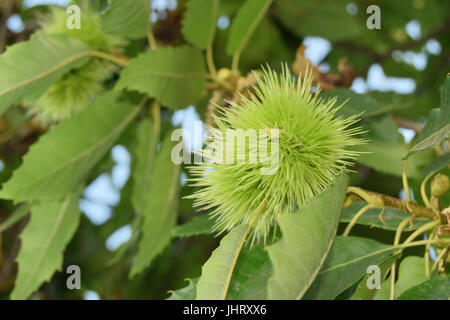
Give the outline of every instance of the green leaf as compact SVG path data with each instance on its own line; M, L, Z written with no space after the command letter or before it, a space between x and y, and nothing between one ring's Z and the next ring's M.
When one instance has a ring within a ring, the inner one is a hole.
M448 75L442 89L441 100L441 108L432 110L425 126L418 136L414 141L411 150L408 155L418 151L420 151L432 148L440 143L444 140L449 138L450 134L450 75Z
M227 295L227 300L261 300L267 298L267 280L272 270L272 266L266 252L260 247L255 247L249 251L244 252L240 255L235 268L234 269ZM170 291L171 295L168 300L194 300L198 292L196 286L198 282L198 278L194 279L187 279L189 282L188 286L178 290Z
M242 253L239 257L230 282L229 290L227 296L227 300L262 300L267 299L267 281L272 272L272 266L267 253L262 247L254 247L249 251Z
M184 224L180 225L176 227L172 230L172 235L175 237L188 237L197 235L208 234L212 234L212 228L214 224L214 220L210 218L207 214L203 214L196 217Z
M253 247L250 251L244 252L239 256L236 266L234 269L227 295L227 300L262 300L267 298L267 280L271 273L272 269L270 261L267 254L262 247ZM172 295L167 300L193 300L196 296L196 285L198 282L198 278L194 279L187 279L189 282L188 286L178 290L170 291Z
M150 15L149 0L130 0L126 1L120 0L110 0L110 8L103 14L101 26L104 32L120 37L131 39L138 39L146 37L150 26Z
M418 257L414 256L409 256L404 258L400 264L398 274L398 278L395 284L395 298L398 298L403 292L412 287L416 285L421 283L426 280L425 268L425 264L423 258ZM374 298L377 300L390 300L391 284L391 275L382 283L380 291L379 289Z
M273 0L247 0L242 7L241 7L231 25L227 46L226 50L229 55L233 54L237 52L242 52L242 51L248 42L251 36L265 14Z
M4 113L10 105L29 94L40 94L69 70L80 67L88 61L89 48L80 42L70 39L63 35L48 35L37 33L31 37L30 41L21 42L10 47L0 57L0 74L2 75L0 79L0 116Z
M390 247L373 240L364 238L337 236L331 249L319 273L311 286L302 299L310 299L319 300L332 299L356 283L366 275L367 268L371 265L376 265L385 259L391 252L382 252L378 254L373 254L378 251Z
M304 0L277 0L275 3L275 13L278 19L290 30L300 37L309 36L319 36L332 41L354 38L361 34L361 29L365 28L365 24L360 22L357 18L348 14L345 1L327 0L323 0L319 3L314 1Z
M345 105L338 110L337 114L346 118L358 114L365 118L368 118L388 113L399 107L396 105L384 105L369 95L367 94L359 94L346 88L339 88L321 92L320 97L327 99L336 97L337 101L336 106Z
M381 285L381 289L377 290L373 299L374 300L390 300L390 293L391 283L390 276L384 280Z
M373 300L381 288L379 289L373 288L369 288L367 281L368 281L370 276L376 276L373 274L369 273L360 282L350 300ZM376 265L380 268L380 280L382 281L386 276L389 272L392 265L397 258L398 260L398 255L390 256Z
M163 143L160 151L155 158L154 169L151 173L150 180L152 182L148 190L147 196L148 200L143 211L142 237L140 241L135 263L130 272L130 278L141 272L151 261L169 242L171 238L171 230L176 222L177 213L180 166L173 163L171 156L171 152L174 144L171 140L171 135L169 131Z
M19 205L7 219L7 220L3 222L0 226L0 233L4 232L23 218L28 214L30 209L30 205L28 203L24 203L20 205Z
M370 141L380 141L391 142L395 143L398 142L403 142L404 140L402 136L398 130L398 128L395 122L392 118L392 116L387 114L388 115L384 115L372 118L368 122L364 124L364 129L368 130L364 137L365 138Z
M187 41L195 45L201 49L206 49L209 44L212 43L214 37L217 19L217 12L219 0L188 0L187 8L183 22L183 33Z
M336 232L340 213L347 189L347 177L342 174L336 178L333 184L325 189L322 193L303 206L296 213L283 215L279 220L282 236L280 241L268 247L268 253L274 267L274 272L268 282L269 299L301 299L314 280L323 264L333 242Z
M450 277L441 277L430 280L424 282L407 290L401 295L398 298L398 300L448 300L450 297Z
M414 141L414 145L412 146L411 150L408 155L410 155L416 152L429 149L439 144L446 139L448 139L450 134L450 117L444 117L441 113L441 109L433 109L430 113L428 120L424 128Z
M147 94L152 97L158 98L162 104L172 109L181 108L195 103L199 97L204 85L205 77L205 73L204 58L199 50L191 47L184 46L175 48L167 47L152 51L148 51L131 60L129 66L122 70L120 79L116 86L117 90L125 88Z
M232 275L239 255L242 247L246 239L248 225L242 224L233 228L227 235L223 237L218 248L216 248L206 263L202 266L202 273L197 285L197 300L220 300L226 298Z
M433 160L432 162L427 165L423 171L423 175L426 176L431 173L440 171L448 166L450 162L450 152L447 153L434 159Z
M33 144L29 151L24 157L22 166L14 172L13 176L4 186L0 193L0 198L13 199L19 201L62 197L75 188L86 177L89 172L106 153L110 149L114 142L135 117L139 111L141 107L124 100L119 100L117 93L109 91L104 94L98 96L92 104L67 120L53 127L51 131L42 136L37 143Z
M196 296L196 285L198 281L198 277L194 279L185 279L188 281L188 285L186 287L176 290L170 290L169 293L171 294L169 298L166 299L169 300L195 300Z
M423 257L412 256L408 256L403 259L400 264L398 274L398 279L395 285L395 297L399 296L408 289L421 283L426 280L425 263Z
M79 224L80 212L78 203L80 191L70 193L62 200L52 201L33 204L31 211L31 219L21 235L22 245L17 260L19 267L15 287L11 295L11 299L26 299L32 293L38 289L43 282L48 281L56 270L61 270L63 259L63 252L66 246L74 234Z
M152 171L156 150L156 146L158 142L154 131L154 127L152 123L149 119L144 119L139 123L139 127L137 131L137 144L135 148L135 160L132 173L133 183L131 199L135 210L141 215L145 206L151 181L150 177Z
M390 208L386 208L383 215L383 219L387 224L383 224L379 217L381 209L374 208L367 211L357 220L357 224L365 225L382 229L387 230L395 231L402 220L406 218L410 217L410 214L397 209ZM363 207L367 205L367 203L360 201L358 201L353 203L350 207L343 209L341 214L340 221L346 223L350 222L356 213ZM408 231L415 230L427 223L430 220L422 219L415 219L412 229L406 228L408 229L404 231Z
M403 158L408 152L408 145L401 143L378 141L374 141L365 145L354 147L353 150L363 153L358 157L358 161L362 164L381 172L397 176L402 176L403 162ZM431 160L432 154L430 153L422 153L410 158L407 168L407 173L408 177L418 179L422 178L422 167L426 165Z

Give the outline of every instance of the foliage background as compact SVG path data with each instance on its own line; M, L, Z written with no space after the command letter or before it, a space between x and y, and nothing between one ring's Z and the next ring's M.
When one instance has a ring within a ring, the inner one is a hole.
M364 111L363 123L372 142L361 150L374 152L363 156L350 179L350 184L396 197L403 197L401 176L402 160L407 153L409 140L421 129L431 110L440 106L440 89L446 78L450 62L449 1L404 0L394 1L337 1L275 0L250 39L241 58L239 67L243 75L265 63L278 70L284 61L293 66L293 71L300 71L309 60L318 67L317 77L325 90L324 94L342 99L350 98L344 113L351 114ZM118 245L129 238L136 216L131 202L133 177L127 178L134 167L136 140L132 129L127 129L114 143L113 147L89 173L79 206L83 212L76 232L64 252L63 266L78 264L82 271L82 290L66 290L66 273L58 272L32 296L39 299L80 299L99 296L103 299L166 299L168 291L185 286L185 278L198 278L203 265L220 239L205 234L173 239L143 272L129 279L128 274L135 257L136 248L126 251L118 249ZM21 164L23 155L48 129L29 119L22 105L8 110L0 119L0 182L6 182ZM38 28L38 21L48 7L38 1L0 0L0 54L8 47L28 39ZM156 1L152 2L153 29L156 40L160 46L175 46L188 42L182 30L187 1ZM0 298L8 298L14 285L17 266L15 262L20 246L19 236L29 219L26 209L21 220L0 235ZM175 99L176 108L164 106L171 99L162 100L162 136L175 126L189 127L196 117L206 121L208 94L194 101L179 92L180 97ZM227 43L233 21L243 1L236 0L220 1L214 53L217 68L230 67L232 60ZM415 155L410 161L408 174L416 201L421 205L419 186L424 177L424 168L438 156L433 149ZM182 198L193 191L185 182L189 172L182 166L177 213L177 224L182 225L197 214L190 200ZM395 230L381 225L375 221L376 229L360 223L352 230L352 235L374 239L383 244L392 244ZM375 3L381 7L381 30L367 30L365 7ZM125 48L125 54L132 58L147 49L147 39L137 33ZM0 222L5 221L17 207L11 200L0 200ZM423 256L423 246L405 250L406 256ZM441 202L442 207L449 206L448 194ZM345 229L345 211L338 233ZM162 168L159 179L168 179ZM99 6L106 6L106 1L96 1ZM412 232L403 232L403 240ZM169 235L172 230L163 230Z

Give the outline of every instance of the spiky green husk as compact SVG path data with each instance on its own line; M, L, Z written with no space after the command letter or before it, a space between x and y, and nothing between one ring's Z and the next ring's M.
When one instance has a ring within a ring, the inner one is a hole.
M111 77L112 73L118 69L113 63L97 58L91 58L85 65L78 69L71 71L58 80L39 97L31 97L24 102L28 104L31 115L35 115L38 120L45 124L54 123L65 119L87 106L93 97L102 91L104 81ZM60 8L53 8L50 14L43 18L42 28L42 32L49 34L65 34L87 45L93 50L98 50L108 52L112 52L123 46L123 41L105 33L101 29L100 15L86 2L82 8L81 13L81 29L71 29L67 28L66 23L68 17L64 9Z
M29 105L29 111L30 115L34 115L41 123L46 124L54 123L67 118L84 108L96 94L100 93L104 89L102 84L111 74L111 65L97 59L94 59L79 69L69 72L56 82L33 103Z
M80 19L81 23L81 29L69 29L67 26L67 22L68 16L65 9L56 7L52 8L51 13L43 17L41 27L42 32L49 34L65 34L70 37L84 43L92 49L110 52L124 44L123 40L103 32L101 25L101 17L99 14L90 3L86 1L82 3Z
M193 177L194 186L201 187L190 197L195 199L194 205L204 210L212 210L210 214L216 218L215 230L220 233L228 230L241 223L249 224L258 209L265 205L265 209L256 221L253 230L254 239L261 238L265 241L271 227L280 216L291 212L321 192L333 179L349 166L358 153L348 150L350 146L357 145L365 142L359 136L361 130L356 124L357 116L344 119L335 115L341 106L336 106L336 99L324 100L319 98L318 92L313 96L311 92L311 79L308 75L302 83L294 80L286 67L281 75L267 69L255 88L255 93L248 98L242 96L239 104L231 102L230 108L220 108L219 115L214 118L218 129L213 130L208 145L224 142L219 132L224 133L226 129L279 129L279 170L273 175L262 175L260 169L267 165L246 163L240 164L214 164L206 163L190 168ZM246 151L255 150L254 146L249 146ZM266 137L267 142L271 144L271 137Z

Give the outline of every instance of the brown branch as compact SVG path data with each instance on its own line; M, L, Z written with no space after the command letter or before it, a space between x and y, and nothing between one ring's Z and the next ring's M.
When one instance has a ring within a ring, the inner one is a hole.
M423 130L424 126L424 125L420 123L415 121L394 116L393 119L398 127L415 130L416 134L417 134L421 132Z
M436 217L431 209L416 204L412 202L408 203L406 200L402 200L394 197L366 190L358 188L359 189L371 197L375 199L380 200L384 203L384 207L396 209L411 213L414 218L423 218L435 221ZM353 200L365 200L361 196L354 193L349 193L345 202L345 206L349 206Z

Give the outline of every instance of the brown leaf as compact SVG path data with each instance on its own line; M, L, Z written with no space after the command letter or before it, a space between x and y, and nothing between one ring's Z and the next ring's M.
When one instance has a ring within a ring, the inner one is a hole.
M330 72L324 73L320 72L318 66L314 66L309 59L303 56L307 46L300 45L297 50L295 61L292 65L292 72L299 78L301 74L302 80L307 72L311 73L312 77L312 84L320 87L324 91L332 89L339 86L350 87L356 75L353 66L347 62L347 58L341 58L338 63L339 74L335 74Z
M304 53L307 47L303 45L300 45L297 50L296 57L294 62L292 65L292 69L295 75L298 77L301 75L303 80L305 74L311 71L313 80L313 84L318 84L316 83L320 80L321 74L317 66L314 66L309 59L304 56Z

